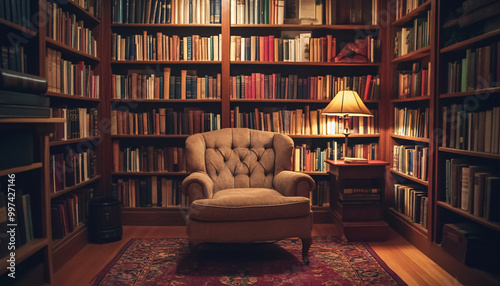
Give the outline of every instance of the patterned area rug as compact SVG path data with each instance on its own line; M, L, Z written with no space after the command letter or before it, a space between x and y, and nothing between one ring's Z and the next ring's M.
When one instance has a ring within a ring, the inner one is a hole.
M132 239L124 246L113 260L94 278L92 285L153 285L309 285L406 285L395 273L386 266L367 244L356 242L346 242L339 239L315 237L310 250L310 266L303 266L301 262L301 241L297 239L289 239L267 244L211 244L205 245L199 249L200 268L196 271L192 270L192 261L186 239Z

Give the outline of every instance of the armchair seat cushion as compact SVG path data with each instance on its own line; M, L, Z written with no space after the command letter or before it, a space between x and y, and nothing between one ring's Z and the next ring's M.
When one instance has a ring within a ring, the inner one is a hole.
M218 191L211 199L201 199L194 201L191 205L189 212L190 219L194 219L202 221L215 221L219 222L226 221L240 221L261 220L300 217L310 215L310 201L308 198L296 196L284 196L275 190L266 188L235 188Z

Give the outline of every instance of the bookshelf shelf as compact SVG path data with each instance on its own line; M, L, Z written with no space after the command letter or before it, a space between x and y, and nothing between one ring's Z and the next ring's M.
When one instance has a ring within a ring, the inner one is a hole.
M257 24L253 25L243 24L233 24L230 28L236 28L241 29L245 28L252 29L258 28L263 29L269 29L296 30L314 30L319 29L340 30L377 30L381 27L377 25L321 25L289 24L276 25L264 24Z
M186 172L170 172L160 171L158 172L113 172L112 175L115 176L186 176L190 174Z
M428 0L412 11L399 19L395 21L390 25L394 26L398 26L397 27L406 25L407 24L419 15L424 12L431 8L431 2L432 1Z
M493 88L480 89L472 91L456 93L446 94L440 94L439 98L447 98L464 97L477 95L481 94L482 95L487 94L491 94L500 93L500 87L491 87Z
M62 54L70 56L76 57L83 60L89 60L97 63L101 61L100 60L99 58L88 54L78 50L59 42L52 39L46 36L45 40L47 44L47 46L49 46L58 50L61 51Z
M423 225L414 222L407 216L403 214L392 207L388 209L390 215L392 215L396 217L400 220L405 222L408 225L414 229L420 232L424 235L427 236L428 232L428 230L423 227L421 226Z
M64 189L55 193L50 194L50 198L53 199L68 193L75 190L91 184L101 179L101 176L99 175L96 176L88 180L75 185Z
M68 0L70 1L64 1L64 8L82 18L83 18L84 21L89 22L94 25L98 25L101 21L89 12L79 5L72 0Z
M390 169L390 171L391 173L404 178L412 181L424 186L428 186L429 185L428 182L406 174L404 174L393 169Z
M289 65L296 66L344 66L363 67L380 66L380 63L364 63L334 62L284 62L280 61L276 62L262 61L231 61L230 63L233 65L285 65L285 66Z
M302 173L313 176L326 176L329 174L326 172L302 172Z
M111 28L122 28L126 29L133 28L145 29L150 28L176 28L174 29L183 28L221 28L222 24L155 24L133 23L116 24L111 24Z
M470 151L443 147L439 147L439 151L448 153L452 153L462 155L485 158L489 159L500 160L500 154L489 153L481 152Z
M184 99L186 100L180 99L112 99L113 102L126 102L147 103L181 103L185 104L194 103L220 103L223 101L220 99Z
M395 139L400 139L405 140L419 142L424 143L428 143L431 141L427 138L414 137L410 136L398 135L392 134L391 137Z
M232 103L262 103L271 104L276 103L274 104L291 103L296 103L317 104L327 104L332 100L328 100L306 99L230 99L231 104ZM381 101L377 100L363 100L364 103L378 103Z
M34 36L33 37L37 35L37 32L28 28L22 26L14 23L10 21L0 18L0 25L13 30L24 33L30 36Z
M345 135L341 134L336 134L332 135L288 135L293 139L305 139L324 138L345 138ZM353 134L349 135L349 138L377 138L381 135L377 134Z
M46 92L46 95L51 97L69 99L74 100L85 101L96 102L100 102L101 100L102 99L96 98L91 98L82 96L78 96L67 94L52 92Z
M447 203L442 201L437 201L437 205L460 215L476 222L496 231L500 231L500 223L494 222L489 221L483 218L473 215L468 212L458 208L454 207Z
M430 46L414 51L400 57L392 59L391 63L397 63L411 61L424 58L430 56Z
M480 8L473 12L448 21L443 24L442 29L446 29L454 26L458 26L458 25L462 28L466 27L472 24L486 19L498 15L500 12L500 2L495 2L488 5Z
M48 245L48 238L41 238L39 239L34 239L21 246L21 247L16 249L15 254L16 266L22 262L28 258L35 253L42 249ZM7 262L8 256L1 258L0 265L0 275L4 274L9 266L11 262Z
M441 49L440 52L442 53L446 53L455 51L462 50L472 47L483 41L488 40L499 35L500 35L500 29L496 29L496 30L489 32L483 34L457 43Z
M188 137L190 135L184 134L186 135L169 135L163 134L165 135L112 135L111 137L114 139L151 139L155 138L172 139L184 139Z
M48 124L65 123L66 121L65 119L61 118L0 118L0 124L2 123L6 123L27 124Z
M90 137L83 138L64 140L54 141L50 142L49 145L51 147L55 146L68 145L83 142L99 140L102 139L98 136L94 136Z
M413 102L424 101L428 101L430 100L430 96L422 96L418 97L405 98L399 99L391 99L391 102L394 103L404 103Z
M111 64L116 65L141 65L162 64L169 64L190 65L194 65L198 64L209 65L219 65L223 62L219 61L159 61L155 60L141 61L119 60L113 60L112 59Z
M124 207L123 206L122 211L130 212L139 211L153 212L156 211L169 212L176 211L180 212L185 211L186 213L188 209L187 207L177 206L170 206L166 207Z
M72 232L68 234L64 237L60 239L57 239L53 240L52 247L53 251L55 251L65 244L67 242L71 240L82 232L86 230L86 224L84 223L80 223Z
M34 163L30 165L17 167L8 169L0 170L0 177L3 176L5 176L9 174L15 174L33 170L37 169L42 168L43 164L40 162L36 163Z

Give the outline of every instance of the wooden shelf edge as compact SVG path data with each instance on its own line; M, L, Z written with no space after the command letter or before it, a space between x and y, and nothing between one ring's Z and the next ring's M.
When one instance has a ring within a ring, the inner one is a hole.
M345 138L345 135L341 134L325 135L293 135L287 134L289 137L294 138L312 138L310 139L319 138ZM378 134L351 134L350 133L349 138L377 138L381 136Z
M446 94L440 94L439 97L442 98L448 98L463 97L477 95L500 93L500 87L492 87L490 88L480 89L472 91L462 92Z
M96 17L75 2L73 1L75 0L68 0L70 1L65 1L65 5L69 6L78 11L78 13L79 13L90 19L95 23L93 24L98 24L102 21Z
M422 234L426 236L428 235L428 230L426 229L420 224L414 222L407 216L401 213L392 207L390 207L389 209L388 207L389 214L401 220L414 229Z
M60 123L64 123L67 121L63 118L0 118L0 124L3 123L8 123L29 124L51 124Z
M415 9L410 12L399 19L395 21L390 25L395 26L401 26L407 23L417 16L421 13L430 8L431 4L431 2L432 1L428 0Z
M401 135L391 134L391 137L394 138L399 139L412 141L424 143L428 143L431 141L427 138L425 138L409 136Z
M220 99L113 99L110 101L115 102L128 102L147 103L220 103L223 101Z
M251 25L247 24L234 24L230 26L233 28L271 28L294 29L302 30L317 29L343 30L376 30L381 28L377 25L335 25L337 24L331 25L325 25L303 24L283 24L279 25L269 24L255 24Z
M459 208L454 207L447 203L442 201L437 201L437 205L442 207L448 210L465 217L478 223L483 225L496 231L500 231L500 223L496 222L489 221L483 218L474 215L470 213Z
M313 99L257 99L235 98L231 98L230 101L232 103L308 103L315 104L313 103L323 104L327 104L332 100L328 99L321 100ZM380 101L378 100L363 100L364 103L380 103Z
M235 65L282 65L311 66L351 66L355 67L356 66L365 67L376 66L380 66L380 63L360 63L338 62L296 62L274 61L231 61L230 64Z
M500 29L496 29L496 30L491 31L475 37L457 43L446 47L441 49L439 53L446 53L459 50L466 49L473 46L478 42L500 35Z
M80 223L72 232L68 234L64 237L60 239L53 240L52 245L52 251L56 251L62 246L70 241L82 232L86 230L86 224L84 223Z
M190 174L191 173L185 172L112 172L112 176L186 176Z
M92 101L99 102L102 100L98 98L93 98L81 96L72 95L68 94L53 92L46 92L45 95L47 96L60 98L76 100L85 101Z
M0 177L3 176L5 176L9 174L15 174L33 170L35 169L42 168L43 164L41 162L37 162L30 165L17 167L1 170L0 171Z
M158 24L136 23L112 23L110 28L219 28L223 26L220 24Z
M0 25L3 25L15 30L16 30L34 37L35 36L37 35L37 32L33 30L17 24L2 18L0 18Z
M98 136L93 136L91 137L82 138L74 139L62 140L49 142L49 146L56 146L73 144L83 142L92 141L100 139L100 137Z
M410 61L430 56L430 46L426 46L428 47L425 47L409 53L405 55L395 58L390 61L393 63L397 63L401 62Z
M404 178L412 181L421 185L428 187L429 183L428 181L425 181L409 175L399 172L391 168L390 171L391 173Z
M444 147L439 147L438 150L442 152L451 153L468 156L485 158L490 159L500 160L500 154L489 153L472 151L463 150L450 148Z
M101 175L98 175L88 180L75 185L64 189L55 193L51 193L50 195L50 199L54 199L58 197L68 193L75 190L91 184L101 179Z
M173 139L178 138L183 139L181 138L186 138L190 135L111 135L111 138L120 139L118 138L127 139L138 139L157 138L162 138L169 139L167 138Z
M28 242L15 250L15 254L16 266L22 262L28 258L35 253L48 245L48 238L41 238L39 239L34 239ZM9 256L1 258L0 265L0 275L6 273L10 263L7 260Z
M431 99L431 97L429 96L420 96L418 97L405 98L399 99L391 99L391 102L395 103L406 102L426 101L427 101Z
M142 61L122 60L111 60L111 64L142 64L140 65L147 64L181 64L179 65L186 64L205 64L209 65L211 64L213 65L222 64L222 61L170 61L166 61L150 60Z
M62 52L67 52L77 56L82 57L88 60L90 60L96 62L100 62L100 59L97 57L78 50L67 45L63 43L57 41L46 36L45 40L47 44L53 48L55 48L64 51Z

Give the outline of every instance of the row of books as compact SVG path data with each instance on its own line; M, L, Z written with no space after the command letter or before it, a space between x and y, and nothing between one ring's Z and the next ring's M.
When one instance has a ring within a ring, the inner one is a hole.
M101 0L68 0L73 2L81 7L95 17L99 19L101 18L102 13L101 4Z
M429 148L417 145L393 145L393 169L398 172L420 179L424 181L428 181L429 152Z
M429 28L430 11L427 11L427 17L418 18L414 19L413 26L411 27L404 27L400 29L402 30L396 32L395 36L394 47L394 58L400 57L417 50L429 46L430 42L430 26Z
M91 137L92 136L98 136L98 108L77 108L57 107L53 107L51 110L51 118L64 118L67 120L62 124L57 124L54 128L54 132L52 133L51 140L56 141Z
M473 49L466 49L466 57L456 61L448 62L448 78L447 93L454 93L471 91L492 87L500 87L500 42L495 42L489 46Z
M97 47L97 42L92 32L89 28L85 28L83 20L77 20L77 16L66 11L59 5L57 3L47 2L48 19L47 20L46 36L50 38L87 54L94 56L98 56Z
M0 2L0 18L1 18L14 23L30 29L34 27L31 21L32 11L31 4L31 0L4 0Z
M249 25L258 24L284 24L285 12L285 0L231 0L231 25L240 24L251 24Z
M34 233L32 215L31 198L30 194L23 194L23 191L19 189L15 193L0 191L0 230L3 236L0 242L0 257L4 257L8 255L9 251L9 242L15 243L16 249L38 236L39 235ZM11 208L13 198L10 194L15 195L15 217L9 216L7 215L12 212L7 210L13 209ZM11 228L15 228L14 238L7 239L8 232ZM13 221L9 220L14 217Z
M1 45L1 56L0 69L6 69L23 73L26 73L28 69L28 65L27 56L24 50L24 46L5 46Z
M408 14L419 7L421 5L427 1L425 0L395 0L395 16L396 20L397 20Z
M453 104L450 106L444 106L442 109L443 114L442 123L442 146L445 147L470 151L500 154L500 107L497 106L490 109L477 112L468 112L466 106L461 104Z
M452 158L445 161L445 172L446 176L445 180L446 202L454 207L459 208L472 214L490 221L500 222L500 211L498 207L500 203L500 194L498 191L500 187L500 178L497 166L491 165L478 165L468 160L456 158Z
M310 199L311 205L316 206L320 206L329 205L330 199L330 186L329 181L325 180L319 180L321 181L316 181L316 186L314 190L310 193Z
M120 24L125 23L167 24L221 24L221 0L113 0L112 22Z
M50 188L53 194L54 193L61 191L67 188L86 181L96 176L97 172L96 167L96 152L91 150L78 152L71 149L67 149L63 153L51 154L50 157Z
M171 108L160 108L147 112L139 113L135 113L127 111L123 111L111 110L111 135L162 135L166 134L171 135L188 135L221 129L221 119L220 114L210 113L197 109L187 109L184 111L175 111Z
M343 53L337 55L337 50L336 39L329 35L318 38L313 38L311 32L282 31L280 39L274 35L264 36L252 36L248 37L236 36L231 36L230 47L230 61L237 61L292 62L343 62L347 61L354 62L375 62L375 56L377 52L378 41L369 35L366 39L360 39L356 40L356 49L359 55L356 59L347 57Z
M235 128L247 128L282 133L292 135L328 135L343 134L344 128L344 123L342 117L321 115L322 109L311 110L307 104L304 109L288 110L275 110L260 112L258 108L255 108L254 112L240 112L239 106L236 106L234 110L231 110L231 127ZM378 134L378 110L371 110L373 117L353 117L349 125L353 134Z
M93 195L93 189L80 189L80 190L59 198L55 199L51 201L51 217L52 239L61 239L72 232L80 225L87 221L88 213L88 204Z
M404 71L397 71L396 76L395 82L398 86L393 90L397 90L396 99L400 99L417 97L424 96L430 96L430 92L431 90L430 86L431 80L429 71L431 70L431 64L429 61L427 69L420 69L420 63L413 63L412 70Z
M185 150L181 147L162 147L150 146L128 147L120 147L119 141L114 140L113 143L114 172L185 172L187 171L185 155Z
M411 109L407 107L402 108L394 107L394 134L397 135L425 138L429 138L429 130L428 126L430 113L428 108Z
M428 221L428 194L426 190L421 188L407 185L399 184L394 184L394 208L399 212L407 216L413 223L420 224L423 228L427 229Z
M143 179L129 179L127 180L119 179L114 183L112 185L112 192L114 197L121 202L122 207L188 207L187 197L182 192L181 181L168 179L163 177L151 176Z
M250 75L238 75L230 77L230 98L235 99L302 99L331 100L339 91L349 89L357 92L360 97L365 100L380 100L380 77L377 75L356 76L350 77L339 77L331 75L319 76L310 76L306 78L300 78L296 75L283 76L280 74L271 74L253 73Z
M48 48L47 49L46 61L47 65L47 73L48 91L51 92L60 93L91 98L100 98L99 75L95 74L90 65L87 65L82 61L75 63L61 58L61 52Z
M375 203L379 203L381 198L380 189L374 188L343 188L339 194L339 200L342 201L342 204L358 204Z
M197 76L196 70L182 70L180 76L173 76L170 72L170 68L165 68L162 76L157 76L154 74L145 75L132 72L127 75L112 75L112 95L114 99L210 99L220 99L222 91L221 80L221 74L219 73L215 76L208 75L202 76Z
M142 33L144 34L124 36L116 33L112 33L112 60L116 60L145 61L149 60L168 61L218 61L222 59L222 50L221 35L214 35L207 37L202 37L198 35L186 36L181 37L176 35L170 36L164 35L159 32L154 35L147 35L147 30Z

